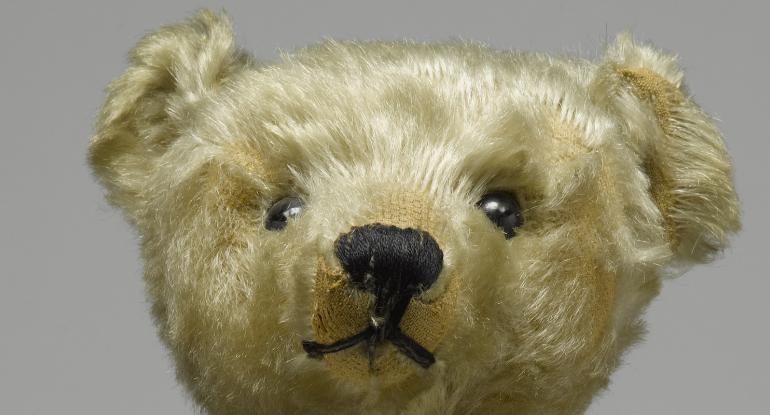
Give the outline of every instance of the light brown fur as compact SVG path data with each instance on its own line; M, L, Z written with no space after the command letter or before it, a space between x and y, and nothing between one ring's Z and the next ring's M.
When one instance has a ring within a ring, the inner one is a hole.
M89 161L111 200L141 232L147 287L159 333L176 360L178 376L198 403L211 414L335 413L340 414L581 414L618 364L623 352L644 332L640 314L659 289L661 275L673 266L707 261L727 244L727 236L740 228L729 157L714 122L687 97L679 67L671 56L621 35L600 62L492 50L480 45L329 41L287 55L277 64L257 64L235 47L226 17L204 11L185 23L164 28L142 40L132 53L130 69L111 84L89 150ZM317 361L306 357L301 340L333 341L359 330L368 299L348 289L332 249L335 239L353 227L375 222L428 230L444 251L444 268L435 286L413 301L401 326L435 353L437 363L426 371L396 352L382 352L372 373L358 348ZM515 192L526 222L509 241L474 205L488 189ZM287 195L301 195L307 208L280 233L264 229L265 212L273 202Z

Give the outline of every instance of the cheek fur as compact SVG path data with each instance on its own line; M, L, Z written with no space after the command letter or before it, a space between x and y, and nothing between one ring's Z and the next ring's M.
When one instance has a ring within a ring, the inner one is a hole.
M301 339L309 331L311 266L306 267L303 258L315 258L308 251L312 245L299 226L291 226L283 233L266 232L263 225L263 214L255 201L257 194L249 182L228 174L218 166L208 166L181 183L165 198L174 202L173 209L158 209L157 223L165 225L145 239L148 285L154 313L161 330L161 335L178 363L178 371L201 401L245 388L244 396L269 388L289 388L287 373L292 371L292 358L301 355Z

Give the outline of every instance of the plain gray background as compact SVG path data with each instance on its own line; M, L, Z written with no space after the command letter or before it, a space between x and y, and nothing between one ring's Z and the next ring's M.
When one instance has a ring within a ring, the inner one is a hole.
M173 369L151 323L143 290L136 235L107 204L85 165L86 148L105 85L125 69L127 52L145 32L186 17L200 7L225 8L235 20L239 43L260 58L274 58L279 48L287 50L324 38L444 40L457 37L485 42L498 47L596 56L607 38L626 28L638 37L680 54L691 90L702 107L719 118L736 166L737 187L743 203L744 229L722 259L709 266L697 267L679 279L668 281L647 314L650 334L626 356L625 364L613 377L610 389L594 402L589 414L766 414L770 405L770 362L768 253L768 136L769 10L767 3L679 1L520 3L379 2L235 3L129 1L41 3L3 0L0 10L0 288L0 414L190 414L196 411L174 379Z

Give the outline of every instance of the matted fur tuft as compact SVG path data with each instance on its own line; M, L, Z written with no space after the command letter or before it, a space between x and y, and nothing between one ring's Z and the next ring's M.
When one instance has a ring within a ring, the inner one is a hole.
M327 41L283 56L279 62L259 66L235 47L228 18L204 10L192 19L146 36L133 50L127 71L111 84L89 148L89 161L112 203L121 208L140 231L148 295L160 336L174 358L179 379L202 408L212 414L334 413L339 414L580 414L606 384L626 349L644 333L642 311L659 291L664 269L673 262L703 261L725 246L728 235L740 227L729 157L713 121L687 96L675 58L621 36L602 62L496 50L472 43L360 42ZM443 269L431 288L410 300L401 328L428 340L437 362L425 370L396 352L385 369L366 366L364 350L355 347L325 360L310 359L300 346L330 325L356 328L369 317L345 304L367 305L365 294L349 291L334 252L334 240L353 229L374 222L429 231L443 253ZM475 206L482 196L489 191L511 192L522 207L523 223L511 240ZM266 211L286 195L303 199L305 209L280 232L265 229ZM417 309L420 322L409 321L409 310Z

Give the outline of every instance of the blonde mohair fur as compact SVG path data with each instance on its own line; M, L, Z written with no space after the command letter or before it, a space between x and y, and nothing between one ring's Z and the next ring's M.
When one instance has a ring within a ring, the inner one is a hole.
M129 69L111 84L89 148L89 161L112 204L120 208L141 235L147 289L159 334L175 359L178 377L201 407L211 414L582 414L618 364L624 351L643 334L642 311L657 293L664 273L711 259L741 225L729 158L716 124L689 98L676 58L621 34L600 61L493 50L473 43L355 42L327 41L283 56L278 63L257 63L235 46L229 19L205 10L188 20L147 35L131 53ZM444 267L435 285L412 303L403 324L435 351L436 363L426 370L394 352L386 365L368 371L357 348L318 361L305 356L301 341L322 337L329 342L356 328L358 312L370 300L347 294L332 248L338 236L357 226L374 222L428 229L444 250ZM506 190L518 196L525 222L510 240L474 205L489 190ZM302 197L307 208L280 233L264 229L265 213L272 203L288 194Z

